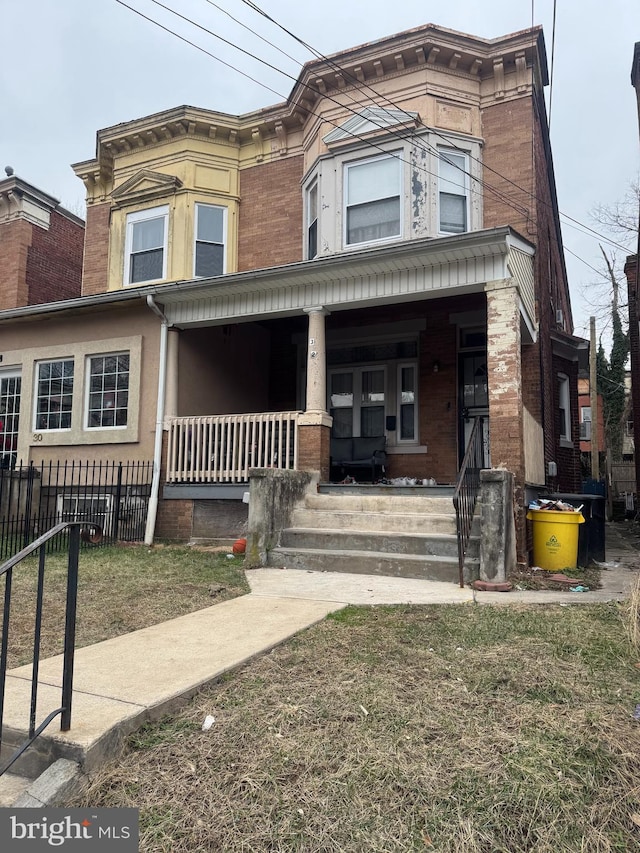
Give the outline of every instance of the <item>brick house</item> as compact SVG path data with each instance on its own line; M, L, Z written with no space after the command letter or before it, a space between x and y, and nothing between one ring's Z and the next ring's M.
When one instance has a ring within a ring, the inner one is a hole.
M526 559L525 506L528 493L543 489L580 490L577 362L587 343L574 337L543 93L548 78L542 30L537 27L487 41L430 24L305 64L287 102L239 116L184 106L98 131L95 158L73 166L88 191L82 298L36 309L0 313L4 342L34 388L45 360L66 363L73 389L65 403L65 427L50 416L46 394L25 393L22 410L36 418L19 433L23 458L76 453L80 444L98 459L118 453L163 460L157 524L159 535L189 538L200 524L231 524L240 518L250 468L272 466L317 472L321 482L331 479L331 438L385 438L386 479L415 478L454 484L474 425L481 438L485 466L512 471L515 484L514 518L519 559ZM106 355L114 364L106 394ZM39 320L49 318L46 342Z
M56 199L13 174L13 170L8 166L5 170L7 176L0 181L0 311L80 296L84 237L84 221L62 207ZM7 464L16 450L18 431L18 411L21 379L19 369L5 358L0 359L0 464Z

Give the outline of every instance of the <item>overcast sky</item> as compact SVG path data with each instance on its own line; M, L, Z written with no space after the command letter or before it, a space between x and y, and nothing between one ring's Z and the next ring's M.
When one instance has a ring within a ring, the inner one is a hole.
M55 196L76 213L82 211L84 188L69 164L94 157L96 130L182 104L239 114L284 100L293 86L292 78L273 72L203 32L185 24L150 0L122 0L270 87L270 91L158 28L113 0L0 0L2 51L0 71L0 168L10 164L19 176ZM634 42L640 40L640 2L632 0L557 0L551 122L551 134L560 211L598 230L588 214L597 203L610 204L621 198L639 171L638 114L630 76ZM491 39L536 24L543 24L550 68L553 36L553 0L401 0L395 4L378 0L325 0L321 3L263 0L256 5L324 55L429 22ZM295 77L310 53L240 0L161 0L174 9ZM582 296L584 287L596 279L594 271L568 253L567 260L577 333L588 337L588 308ZM563 223L564 246L593 266L600 266L598 241ZM289 59L228 18L223 9L291 55Z

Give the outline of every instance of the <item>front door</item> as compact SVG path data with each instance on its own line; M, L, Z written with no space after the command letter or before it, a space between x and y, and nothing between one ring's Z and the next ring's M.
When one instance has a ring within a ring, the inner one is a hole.
M489 468L491 464L490 457L489 422L487 362L486 351L480 351L459 353L459 407L460 417L459 440L459 464L461 464L466 450L476 416L482 418L484 458L484 467Z

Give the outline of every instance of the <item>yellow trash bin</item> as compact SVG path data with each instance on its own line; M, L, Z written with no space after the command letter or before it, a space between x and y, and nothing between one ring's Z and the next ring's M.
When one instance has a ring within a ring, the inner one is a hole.
M580 512L544 510L530 510L526 517L533 522L533 557L535 565L548 571L560 571L568 568L575 569L577 565L579 527L585 520Z

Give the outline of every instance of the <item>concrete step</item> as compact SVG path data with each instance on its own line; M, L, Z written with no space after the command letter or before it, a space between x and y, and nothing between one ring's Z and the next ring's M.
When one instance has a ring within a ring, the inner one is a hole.
M361 484L318 484L318 492L322 494L352 494L375 495L392 495L397 496L402 495L435 497L448 496L453 497L455 490L455 485L418 486L379 484L371 484L363 483Z
M376 512L361 512L338 509L330 510L310 509L301 507L294 510L291 521L291 527L297 527L342 530L377 531L416 533L456 534L455 514Z
M305 505L308 509L349 511L358 512L373 512L435 514L448 514L454 512L452 498L447 496L441 497L377 494L372 495L364 494L307 494L305 498Z
M7 808L11 807L19 796L26 791L29 786L32 782L30 778L9 772L7 772L0 777L0 808Z
M385 553L391 555L414 555L457 558L457 536L449 534L426 534L329 529L305 528L297 527L283 530L280 542L281 547L293 549L305 549L342 550Z
M312 571L343 572L419 579L458 582L458 564L457 557L420 556L385 552L334 549L294 548L279 546L271 550L269 557L269 565L273 567L282 567Z

